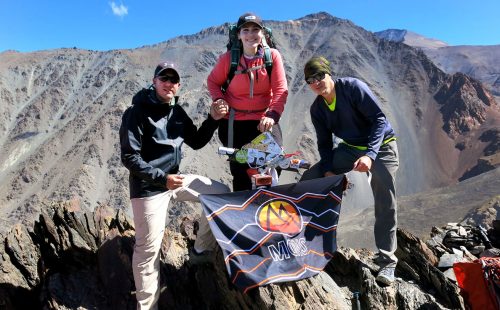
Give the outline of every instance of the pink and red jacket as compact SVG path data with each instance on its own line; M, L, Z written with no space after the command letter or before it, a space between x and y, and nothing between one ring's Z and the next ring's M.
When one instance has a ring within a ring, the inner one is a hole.
M235 120L259 120L265 116L273 118L277 124L284 109L288 93L287 82L282 59L280 53L275 49L271 49L273 63L270 81L265 66L263 57L257 57L249 59L242 55L237 70L242 70L258 66L263 66L252 72L254 76L253 98L250 98L250 73L235 74L227 89L225 94L221 91L221 87L226 81L230 67L231 57L231 52L229 51L221 55L215 66L207 78L207 83L208 89L213 100L222 98L236 111Z

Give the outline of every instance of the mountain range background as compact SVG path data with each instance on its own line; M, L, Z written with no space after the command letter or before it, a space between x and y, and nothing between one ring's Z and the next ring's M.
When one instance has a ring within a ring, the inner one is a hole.
M284 60L289 89L289 97L281 120L286 152L301 150L308 161L318 161L314 131L308 111L314 96L304 81L303 66L312 55L323 55L331 61L334 76L352 76L364 80L379 98L383 109L397 132L400 161L397 182L400 208L399 217L400 225L424 235L435 225L459 221L479 207L479 212L497 212L499 208L500 168L500 46L449 46L435 39L428 39L404 30L391 30L375 33L369 32L347 20L336 18L326 13L317 13L287 22L265 21L273 30ZM197 34L177 37L154 45L130 49L101 52L78 49L59 49L25 53L6 51L0 55L0 232L6 231L16 222L31 223L45 206L54 201L70 201L83 210L91 210L98 205L107 205L131 214L128 196L128 171L121 165L118 135L122 112L130 105L132 96L143 87L150 86L154 68L159 61L175 61L181 72L181 104L198 125L202 123L211 101L206 88L206 78L225 48L228 28L225 24L204 29ZM366 232L371 218L370 193L364 188L363 176L352 174L352 179L356 181L355 193L346 198L339 226L339 237L349 246L371 246ZM215 153L219 144L216 134L210 144L198 152L185 147L181 170L185 173L197 173L230 184L229 170L224 158ZM170 220L174 222L179 216L194 212L194 206L179 204L170 209ZM281 183L293 182L297 176L284 171ZM485 211L483 206L492 206L493 210Z

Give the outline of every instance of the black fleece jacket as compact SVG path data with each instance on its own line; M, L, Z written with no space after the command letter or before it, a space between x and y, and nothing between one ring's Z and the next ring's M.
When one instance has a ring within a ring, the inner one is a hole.
M130 171L129 182L131 198L149 197L168 190L166 187L167 175L178 173L181 156L181 147L184 142L194 149L200 149L209 142L218 126L218 122L208 114L207 118L198 129L182 107L176 104L171 105L157 101L154 88L140 90L133 98L132 105L123 114L120 130L121 158L123 164Z

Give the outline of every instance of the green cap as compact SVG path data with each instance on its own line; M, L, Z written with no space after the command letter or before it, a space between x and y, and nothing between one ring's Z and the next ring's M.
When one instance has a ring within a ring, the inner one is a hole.
M304 75L305 79L307 79L312 76L319 73L323 73L331 75L330 63L327 59L322 56L315 56L310 59L305 65L304 70Z

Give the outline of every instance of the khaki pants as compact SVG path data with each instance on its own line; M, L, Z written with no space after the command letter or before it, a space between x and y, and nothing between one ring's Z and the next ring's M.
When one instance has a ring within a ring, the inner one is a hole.
M133 272L136 289L137 309L158 309L157 303L159 298L160 272L160 250L165 228L167 212L170 200L179 201L199 201L198 196L201 194L216 194L230 192L229 188L223 184L202 176L192 175L185 175L183 186L174 190L169 190L151 197L139 198L131 199L135 227L136 231L136 241L132 261ZM216 248L216 241L211 233L206 219L203 215L200 223L200 227L195 244L195 248L200 251Z

